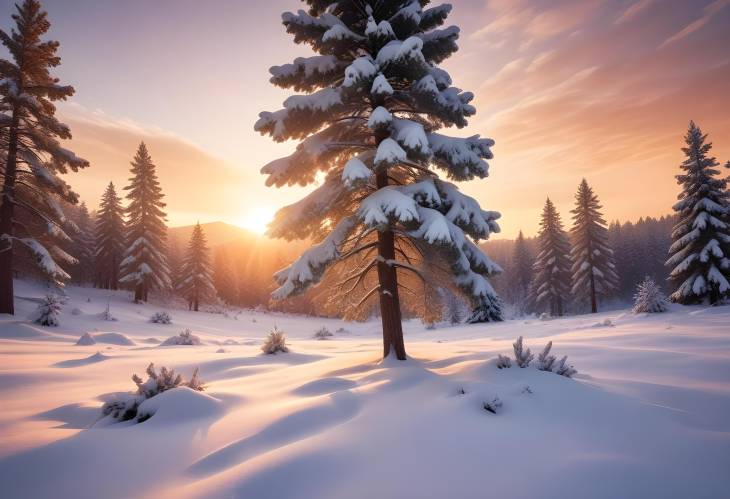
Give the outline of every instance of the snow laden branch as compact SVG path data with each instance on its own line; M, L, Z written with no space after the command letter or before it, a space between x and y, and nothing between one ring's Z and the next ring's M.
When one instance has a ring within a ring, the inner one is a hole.
M452 7L446 5L425 9L418 0L352 3L308 1L309 10L283 14L281 21L296 43L307 44L316 54L271 68L271 82L304 93L288 97L280 110L262 112L253 128L279 142L293 139L301 141L293 153L263 166L268 185L306 185L323 182L306 197L278 212L268 234L287 239L311 238L320 241L291 265L275 275L280 286L272 295L278 299L298 293L321 280L326 270L337 262L354 261L333 272L344 279L343 291L363 287L360 303L378 295L383 323L385 355L394 347L399 358L404 358L398 289L419 294L399 281L401 276L408 285L413 277L427 281L423 292L430 292L429 271L451 273L451 287L468 297L474 310L471 321L486 321L502 319L501 303L488 279L501 269L482 253L476 243L499 231L497 212L482 209L476 200L459 192L457 186L439 179L439 173L457 181L487 177L494 141L479 136L451 137L438 132L444 127L464 127L475 112L472 93L455 87L449 74L436 66L458 50L459 27L443 26ZM377 268L376 286L364 277Z

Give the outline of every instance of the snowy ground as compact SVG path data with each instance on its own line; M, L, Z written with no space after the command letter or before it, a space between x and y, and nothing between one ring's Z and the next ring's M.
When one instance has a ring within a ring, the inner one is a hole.
M18 316L0 316L0 496L11 498L186 498L190 497L275 499L424 498L728 498L730 481L730 307L673 307L671 313L649 316L615 312L549 321L517 320L499 324L426 329L415 321L405 325L409 362L377 361L381 349L378 323L352 324L338 321L244 312L239 317L171 310L173 325L149 324L148 319L161 306L130 304L126 292L111 296L111 312L119 321L105 322L97 316L106 306L108 291L72 288L58 328L40 328L24 320L33 311L40 289L19 282ZM136 426L89 428L99 416L101 395L135 388L129 376L142 373L149 362L173 367L189 376L196 365L209 386L206 395L166 392L153 418ZM573 380L531 368L497 370L494 356L511 352L511 342L521 334L534 352L553 339L555 354L566 354L580 372ZM258 350L265 333L275 324L289 334L292 353L266 357ZM183 330L190 327L205 343L200 346L158 347L158 342ZM319 327L346 328L325 342L311 339ZM497 395L504 404L497 415L486 412L481 404ZM96 345L76 346L76 341L85 331L97 336Z

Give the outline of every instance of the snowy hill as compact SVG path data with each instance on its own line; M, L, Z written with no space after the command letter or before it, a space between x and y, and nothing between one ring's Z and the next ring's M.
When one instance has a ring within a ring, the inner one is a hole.
M498 497L513 498L722 498L730 486L730 329L730 307L674 307L666 314L633 315L625 311L544 321L529 318L488 325L441 326L429 331L413 320L404 324L409 361L378 361L381 344L379 322L360 323L244 311L215 314L166 309L161 304L133 305L126 293L70 287L58 327L39 327L26 321L44 290L19 281L16 317L0 316L0 398L0 476L3 497L40 499L54 497L95 498L207 497L265 498L446 498ZM155 416L141 424L90 428L100 415L101 402L111 392L132 390L131 374L142 374L149 363L172 367L188 377L197 365L209 387L202 393L181 389L153 399ZM521 334L535 355L551 339L555 355L566 355L579 372L573 379L531 368L496 369L496 354L511 354L513 340ZM288 334L291 353L266 356L259 349L264 336L275 324ZM202 340L199 346L158 346L187 327ZM164 309L173 317L170 325L149 323L150 315ZM495 415L484 410L483 405L497 397L503 402ZM320 342L312 334L325 325L335 336ZM115 322L100 319L108 303Z

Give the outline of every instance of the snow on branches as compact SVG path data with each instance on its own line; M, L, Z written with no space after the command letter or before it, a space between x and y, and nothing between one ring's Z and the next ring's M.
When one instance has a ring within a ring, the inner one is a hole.
M452 7L442 6L424 10L419 1L400 0L368 4L357 10L345 3L309 2L309 10L283 14L282 22L296 43L306 43L318 54L271 68L273 84L308 93L287 97L281 110L261 112L254 129L278 141L301 140L293 154L271 162L262 169L269 185L307 185L323 178L323 183L306 198L279 211L271 225L270 236L288 238L310 238L320 241L275 276L279 286L272 295L276 300L299 293L321 280L328 267L359 255L362 272L378 270L378 287L361 290L366 296L380 296L381 308L398 302L398 273L404 272L430 287L424 268L437 267L452 275L451 285L470 299L473 310L471 321L502 320L502 306L488 279L502 270L484 255L475 243L499 231L497 212L482 210L476 200L459 192L457 186L438 179L439 172L456 181L487 177L493 140L476 136L457 139L437 132L447 126L463 127L474 113L473 94L454 87L450 76L436 65L456 51L459 29L454 26L436 29L443 24ZM355 283L365 284L355 271Z
M674 207L679 219L672 232L672 244L669 251L670 256L666 263L670 270L670 278L675 290L670 297L673 301L686 304L706 301L713 304L730 296L730 195L727 189L727 179L719 177L718 163L714 157L708 156L713 144L706 142L707 136L691 121L685 138L686 146L683 151L687 157L681 166L683 173L676 176L682 190Z

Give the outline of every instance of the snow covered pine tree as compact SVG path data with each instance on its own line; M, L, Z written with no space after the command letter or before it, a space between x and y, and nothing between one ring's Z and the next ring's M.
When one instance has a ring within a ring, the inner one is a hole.
M95 246L96 286L103 289L118 289L120 266L123 257L125 245L125 228L123 216L124 210L121 204L121 199L117 196L114 185L111 181L102 196L96 222L95 235Z
M688 131L685 137L686 147L681 148L687 157L680 167L685 173L675 176L683 190L678 196L679 201L673 207L678 216L678 221L672 232L673 243L669 250L670 256L666 263L671 270L669 279L676 289L670 298L675 302L686 304L703 302L716 303L730 295L730 216L730 203L726 180L719 177L718 164L714 157L707 157L713 144L705 142L707 137L694 122L690 122Z
M634 306L632 311L635 313L659 313L667 311L667 301L664 294L656 283L650 276L646 276L644 280L637 286L637 291L634 297Z
M127 223L127 246L124 259L121 263L121 275L120 282L133 286L135 293L134 302L147 301L149 290L163 290L170 287L169 272L166 261L165 244L167 229L165 223L165 213L161 210L166 206L162 201L163 195L156 174L154 164L143 141L139 147L132 164L130 184L123 189L130 191L126 196L130 201L127 211L129 217Z
M203 230L198 222L193 230L182 267L181 278L179 289L187 301L190 309L198 312L200 303L215 300L216 292L213 283L209 252Z
M320 170L326 173L323 184L302 200L279 211L270 227L270 235L288 239L316 237L322 241L304 253L296 262L274 275L280 286L272 295L278 300L300 292L320 280L328 266L358 254L367 263L346 278L349 292L364 283L367 272L377 268L377 284L364 293L361 303L378 294L383 328L384 357L394 352L398 359L406 359L401 323L398 272L421 273L408 259L428 244L436 248L462 292L470 299L473 309L471 321L502 320L502 305L486 277L502 270L482 253L474 242L499 230L496 212L482 210L476 200L460 193L455 185L439 179L434 168L442 169L451 180L486 178L493 140L476 136L455 139L435 132L445 126L464 127L476 109L469 104L474 95L451 86L451 76L436 66L456 51L459 28L433 29L443 24L452 7L447 4L424 10L418 0L365 1L361 0L307 0L309 12L285 13L282 21L296 43L307 43L321 55L296 59L293 63L271 68L272 84L310 93L288 97L281 111L261 113L254 129L279 141L303 139L292 155L269 163L262 170L269 185L311 184Z
M527 308L529 287L533 277L533 259L521 229L515 241L512 259L512 275L510 279L510 286L514 294L513 301L520 313L524 313Z
M77 261L76 265L73 266L71 274L72 280L77 283L84 284L91 282L93 280L94 258L94 248L93 223L86 204L83 201L75 212L74 219L77 229L72 246L72 252Z
M64 100L75 93L73 87L59 85L57 80L48 71L61 63L56 53L59 42L40 40L50 27L46 14L37 0L24 0L13 15L15 26L10 35L0 29L0 39L13 60L0 59L0 161L4 162L0 174L3 183L0 201L0 313L14 314L13 293L13 255L15 241L30 250L42 271L58 284L70 277L55 260L70 264L75 263L75 259L62 250L54 241L71 241L64 229L68 228L66 218L60 206L59 199L75 204L79 198L58 175L86 167L88 163L60 145L59 139L71 139L70 129L56 119L53 101ZM16 208L22 209L23 223L20 222Z
M565 311L565 304L570 301L571 280L570 245L562 224L560 215L551 201L548 197L544 207L540 224L541 228L538 238L539 251L534 266L535 277L531 285L530 294L530 302L537 312L547 311L553 316L562 316Z
M599 295L604 296L615 290L618 282L618 277L615 271L613 252L608 244L608 237L606 223L600 212L601 206L596 195L583 178L576 195L576 208L572 210L574 225L571 230L573 241L573 245L571 251L573 284L571 292L576 299L581 300L586 297L590 299L592 314L597 312L597 299Z

